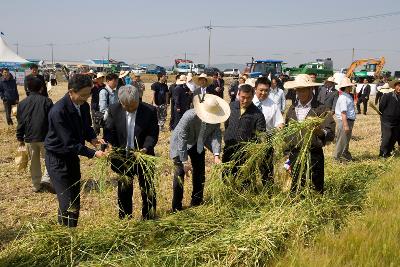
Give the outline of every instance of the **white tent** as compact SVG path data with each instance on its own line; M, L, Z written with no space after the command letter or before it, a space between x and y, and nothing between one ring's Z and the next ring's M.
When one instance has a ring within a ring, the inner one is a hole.
M17 66L21 64L25 64L30 62L26 60L25 59L19 56L13 51L10 48L0 35L0 66Z

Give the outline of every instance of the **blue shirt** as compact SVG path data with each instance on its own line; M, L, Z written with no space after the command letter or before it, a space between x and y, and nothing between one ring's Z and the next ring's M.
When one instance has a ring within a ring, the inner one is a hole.
M335 108L335 113L336 117L338 120L342 120L341 113L346 111L347 119L354 120L356 119L356 115L353 98L348 93L344 92L342 92L337 101Z

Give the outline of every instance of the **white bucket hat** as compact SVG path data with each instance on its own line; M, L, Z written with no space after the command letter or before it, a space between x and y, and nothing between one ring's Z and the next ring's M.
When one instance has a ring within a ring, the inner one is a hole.
M389 93L394 91L394 89L390 87L388 83L385 83L384 85L378 88L378 91L382 93Z
M176 82L177 85L185 84L187 82L187 78L186 75L180 75L178 80Z
M294 81L288 81L284 84L284 88L287 89L305 88L308 87L314 87L322 85L322 83L317 83L313 82L310 76L306 74L300 74L296 76Z
M226 101L219 97L215 95L209 94L201 94L194 96L193 103L195 112L198 117L204 122L211 124L218 124L224 122L229 118L231 111L229 105Z
M351 87L355 86L355 84L351 82L350 78L346 77L343 77L338 86L340 88L350 87L351 85Z
M325 82L331 82L335 84L337 84L335 81L334 77L332 76L330 76L330 78L329 76Z
M97 72L96 78L100 78L105 77L105 74L103 72L99 72L98 74Z
M119 78L122 78L128 75L129 73L129 71L120 71L119 76Z
M199 79L206 79L207 81L206 87L207 86L208 86L212 84L213 80L213 79L209 77L204 73L198 76L193 77L193 80L196 85L200 86Z

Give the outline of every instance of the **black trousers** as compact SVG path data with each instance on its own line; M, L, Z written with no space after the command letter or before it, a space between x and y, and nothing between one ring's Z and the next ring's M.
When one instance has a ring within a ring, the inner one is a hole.
M323 195L324 189L324 156L322 148L316 148L311 150L311 164L310 173L311 181L315 190ZM291 190L294 194L297 190L298 186L299 175L298 171L293 170L296 162L299 155L299 151L292 151L290 155L289 154L289 159L291 163L292 169L292 181ZM307 176L303 175L300 182L302 187L306 185L306 177Z
M156 207L156 194L154 185L152 181L146 178L144 174L142 169L138 166L133 167L134 170L129 172L129 178L131 178L129 182L118 181L118 196L119 214L119 218L121 219L126 217L131 218L133 209L133 176L137 175L140 188L141 192L142 202L142 219L152 219L155 217Z
M47 170L56 193L59 204L58 213L58 223L65 226L72 227L77 227L80 208L80 180L81 176L80 169L80 161L78 156L70 156L59 155L46 151L45 161Z
M175 126L174 122L175 118L175 111L176 113L175 109L174 104L175 106L175 102L172 97L170 107L170 125L169 123L170 130L173 130Z
M400 125L398 124L394 124L387 122L385 122L381 121L381 142L380 151L379 155L383 157L387 157L391 156L392 151L394 150L395 144L397 141L400 145Z
M191 206L197 206L202 204L203 200L205 177L205 151L199 154L197 151L197 144L195 144L188 150L188 154L191 160L192 168L192 182L193 188L191 198ZM173 183L173 192L172 209L173 211L182 210L182 204L184 188L184 176L185 176L183 163L180 161L179 157L174 158L174 165L175 169Z
M9 125L13 125L13 122L11 116L12 105L15 103L5 100L7 101L3 101L4 108L6 117L7 124Z
M358 97L357 104L357 109L358 113L361 113L361 102L363 105L363 114L366 114L368 105L368 99L364 98L365 97L360 97L359 99Z

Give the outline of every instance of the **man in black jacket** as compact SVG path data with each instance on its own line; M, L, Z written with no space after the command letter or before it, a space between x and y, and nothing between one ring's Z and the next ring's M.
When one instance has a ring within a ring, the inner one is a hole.
M19 100L19 95L17 89L16 81L7 68L4 68L2 72L2 77L0 81L0 97L3 102L4 107L6 116L7 124L9 125L13 125L13 122L11 117L11 113L12 105L14 105L18 104Z
M110 108L108 116L105 123L104 134L105 140L115 148L115 155L111 161L111 166L112 170L122 176L128 177L129 182L122 178L118 182L118 194L119 218L132 217L133 177L137 174L141 190L142 202L142 215L143 219L150 219L154 218L156 209L156 194L153 182L153 177L146 176L150 170L144 170L135 160L135 153L143 153L154 156L154 148L158 141L159 131L156 108L148 104L139 101L139 89L130 85L119 87L118 96L120 103L113 104Z
M383 94L380 101L379 108L380 112L382 113L381 118L381 136L380 157L389 157L394 149L395 143L400 144L400 80L395 80L390 83L390 87L394 89L394 91L389 93Z
M255 138L257 132L266 132L266 122L263 114L253 103L254 91L251 85L246 84L239 87L239 101L231 102L230 105L231 113L229 118L225 123L225 132L224 139L225 145L223 151L222 162L225 163L233 160L234 155L240 148L240 143L249 141ZM241 163L236 161L236 165L232 170L231 175L235 176ZM250 182L246 181L247 185Z
M52 191L50 179L48 174L46 168L42 177L41 164L40 159L44 157L44 140L48 131L48 114L54 103L47 97L40 95L39 92L42 87L42 81L35 77L31 77L26 81L30 89L30 93L28 97L21 101L17 110L17 119L18 123L16 135L21 147L26 145L31 163L30 167L31 179L32 177L33 192L40 192L43 188Z
M42 87L39 93L43 95L44 96L48 97L48 95L46 83L44 77L45 76L40 75L38 71L38 65L34 64L33 63L30 67L31 73L25 77L24 83L24 87L27 97L30 93L30 88L28 87L27 80L28 79L31 77L35 77L41 80L42 84Z
M58 220L59 224L70 227L76 227L78 221L80 206L80 179L81 177L79 156L84 156L89 158L106 156L104 152L100 150L96 151L87 147L85 141L90 142L94 147L105 141L98 140L92 126L90 111L90 106L86 101L90 96L92 85L92 81L90 76L81 74L76 74L68 81L68 93L54 105L49 114L49 129L45 139L46 159L46 167L55 190L59 201Z
M361 108L360 106L362 102L363 104L363 114L366 115L369 97L370 96L371 88L369 84L368 83L368 79L364 79L363 81L363 85L361 89L357 95L358 99L357 102L357 108L358 114L361 114Z
M191 104L192 102L193 94L190 90L186 84L186 77L185 75L181 75L179 80L176 82L177 86L175 87L173 91L174 113L174 118L173 123L171 129L173 130L179 122L185 112L190 109Z

